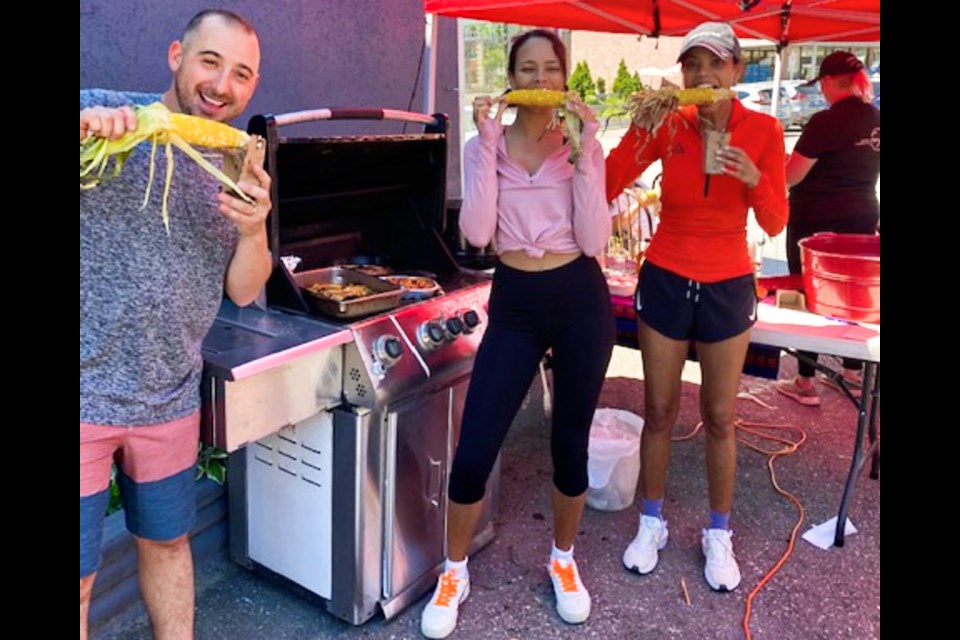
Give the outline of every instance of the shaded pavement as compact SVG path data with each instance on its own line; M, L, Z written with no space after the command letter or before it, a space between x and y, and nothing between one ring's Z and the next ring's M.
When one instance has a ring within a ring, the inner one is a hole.
M529 638L743 638L742 621L746 596L780 557L797 516L794 507L773 490L763 456L740 445L735 508L731 524L744 582L732 594L713 594L703 580L699 538L708 514L703 435L674 444L664 511L671 527L670 541L655 572L642 578L622 569L621 553L636 532L637 506L620 512L586 511L576 545L577 562L594 601L590 621L577 627L565 625L555 613L551 585L545 569L551 538L549 433L543 409L537 380L505 447L497 539L471 559L472 594L461 609L460 623L452 639ZM782 570L754 599L751 627L755 638L874 638L880 636L880 482L870 480L865 472L859 479L849 513L859 533L848 537L845 547L822 551L801 540ZM197 566L197 637L236 639L419 638L419 614L426 597L389 622L378 616L361 627L353 627L328 615L317 598L276 577L254 574L229 561L224 552ZM807 409L776 393L770 380L744 377L741 386L773 409L747 399L737 401L741 420L792 424L807 431L808 441L797 454L780 460L776 468L781 485L798 496L807 511L802 531L835 515L849 465L855 431L856 410L847 399L821 385L822 407ZM639 353L617 347L599 405L644 413ZM698 369L688 362L676 434L688 433L698 422ZM142 609L120 616L94 636L101 640L151 637ZM784 356L782 377L795 372L795 362ZM690 607L686 604L680 585L682 579L689 589Z

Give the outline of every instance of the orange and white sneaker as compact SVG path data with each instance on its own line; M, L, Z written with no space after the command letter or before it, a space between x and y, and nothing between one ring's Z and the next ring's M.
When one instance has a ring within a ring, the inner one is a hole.
M591 605L590 595L582 583L575 560L564 560L553 558L548 566L548 571L552 581L556 599L557 612L563 621L570 624L579 624L585 622L590 615Z
M470 589L469 576L452 567L439 577L437 586L429 602L423 610L421 618L421 632L426 638L437 639L445 638L453 632L457 624L459 605L468 597Z

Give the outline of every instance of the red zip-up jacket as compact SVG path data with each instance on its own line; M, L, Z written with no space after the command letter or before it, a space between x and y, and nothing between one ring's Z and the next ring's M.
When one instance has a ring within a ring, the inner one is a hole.
M663 160L663 169L660 224L645 255L653 264L695 281L709 283L754 273L746 242L747 210L752 207L759 225L771 236L781 233L788 219L783 130L779 122L771 116L746 109L735 99L727 130L731 133L730 146L742 148L761 171L760 182L752 189L739 179L724 175L706 176L703 170L703 147L696 107L685 107L670 115L652 139L646 131L633 126L606 159L607 199L613 200L656 159Z

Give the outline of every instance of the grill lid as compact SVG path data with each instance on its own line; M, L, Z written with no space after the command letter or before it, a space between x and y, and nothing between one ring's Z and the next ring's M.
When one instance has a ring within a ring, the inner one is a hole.
M271 192L273 207L267 227L275 269L267 287L267 302L306 311L301 295L280 262L280 256L294 255L302 258L301 269L307 271L349 261L355 255L389 256L389 264L398 272L428 271L440 275L457 271L457 264L443 240L446 224L447 118L441 115L430 116L385 110L319 110L275 116L261 114L251 119L248 129L267 138L267 168L272 177ZM400 119L427 125L423 133L387 135L312 137L282 137L282 125L335 118Z

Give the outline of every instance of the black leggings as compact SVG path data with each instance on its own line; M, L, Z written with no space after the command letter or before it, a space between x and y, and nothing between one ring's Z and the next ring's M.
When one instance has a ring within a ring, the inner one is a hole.
M802 268L799 241L820 232L827 232L863 234L873 234L876 228L877 218L875 214L868 214L849 216L826 221L802 222L790 222L787 227L786 245L789 270L791 274L801 274ZM811 363L799 358L798 363L798 374L805 377L813 377L817 368ZM846 369L861 369L862 361L850 358L843 358L842 366ZM798 352L815 362L818 357L818 353L802 351Z
M580 496L587 488L587 450L591 423L614 344L615 326L607 285L595 258L581 257L567 265L545 272L525 272L500 264L495 273L489 305L489 323L477 355L465 407L461 433L450 476L449 497L455 503L474 504L484 497L485 485L510 426L538 370L539 363L548 349L552 349L554 399L551 441L554 486L566 496Z

